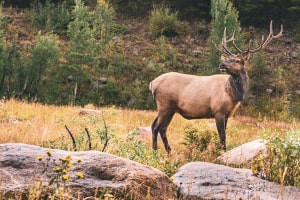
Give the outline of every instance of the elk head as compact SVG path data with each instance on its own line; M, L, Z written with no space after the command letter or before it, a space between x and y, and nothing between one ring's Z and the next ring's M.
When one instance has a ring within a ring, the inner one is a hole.
M273 34L272 20L270 23L270 32L266 40L264 39L264 35L262 35L261 42L258 47L254 49L250 49L251 43L252 41L250 40L248 45L248 49L247 50L243 50L236 46L234 35L235 37L235 30L233 33L231 37L232 38L227 39L226 34L226 28L225 26L222 42L222 46L223 50L219 49L215 43L214 44L217 49L223 54L221 55L226 55L226 57L222 56L221 61L222 59L222 61L219 66L220 70L227 73L231 75L237 75L241 72L245 70L245 66L250 57L251 53L254 53L260 51L260 50L265 48L272 40L272 39L282 37L283 27L281 24L281 29L279 33L276 35ZM234 47L238 52L238 54L235 54L230 51L227 45L228 42L232 42L232 43Z

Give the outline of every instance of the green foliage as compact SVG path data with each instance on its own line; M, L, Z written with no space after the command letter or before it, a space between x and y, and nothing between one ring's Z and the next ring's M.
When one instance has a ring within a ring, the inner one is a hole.
M57 40L55 36L51 35L41 36L43 35L38 35L35 43L31 51L31 60L29 64L28 63L27 74L24 89L25 94L27 94L29 99L32 98L37 98L41 100L45 98L43 96L48 94L43 94L44 90L40 90L42 85L45 84L45 80L44 76L47 70L52 67L58 65L59 59L59 49Z
M112 33L115 35L123 35L127 34L131 32L130 28L123 24L114 24L112 28Z
M280 137L279 135L275 134L266 133L266 136L264 136L267 142L266 144L267 146L268 152L267 156L258 156L252 163L252 169L255 174L260 175L271 181L280 183L282 185L290 185L299 187L300 185L300 139L300 129L288 132L284 138Z
M132 132L128 134L125 140L125 141L119 138L116 138L114 142L113 148L110 152L118 156L124 157L137 162L157 168L161 170L169 176L172 176L176 171L179 166L180 162L176 160L171 160L166 157L161 153L150 148L143 142L140 140L136 139L137 133L136 131L132 131Z
M71 19L70 7L67 0L65 0L60 3L53 3L49 0L46 0L44 4L39 1L35 2L37 3L32 4L31 9L28 15L30 21L32 25L40 29L45 29L48 33L52 31L56 33L65 34L66 32L67 26L69 23Z
M243 24L247 24L252 25L265 27L271 20L273 20L278 23L282 23L286 26L295 26L299 25L299 20L300 2L299 0L234 0L234 3L242 15L240 19Z
M48 151L45 159L41 154L35 158L43 165L43 169L42 173L49 179L48 185L39 184L37 188L33 187L29 193L29 199L44 199L50 197L54 199L58 198L59 200L61 196L70 196L68 189L65 184L72 178L70 170L73 166L72 158L70 154L64 158L59 158L58 164L56 159L52 157L53 155L51 151ZM77 176L78 179L84 178L84 174L78 171ZM76 158L78 164L83 160L80 158ZM38 191L34 190L38 189ZM42 161L45 160L45 162Z
M260 95L264 93L266 88L265 87L265 78L268 72L265 58L263 54L261 53L256 53L252 59L251 66L250 64L248 72L249 74L250 82L249 89L249 93L256 95Z
M227 33L226 31L227 37L230 37L235 30L235 37L237 45L241 45L242 44L242 40L240 24L238 20L238 12L236 8L234 8L233 4L231 1L227 0L212 0L211 3L212 26L212 32L211 30L209 41L210 39L210 54L208 59L209 65L215 69L217 65L218 66L220 58L220 54L212 42L213 41L218 47L219 45L219 49L222 49L221 44L222 39L224 30L226 26ZM234 49L228 43L230 51L234 52Z
M280 66L272 71L276 72L272 75L272 81L270 84L270 80L265 80L270 70L267 69L266 59L262 53L258 53L253 57L251 65L249 65L249 76L250 78L249 93L251 97L248 101L249 105L246 109L246 113L250 115L257 116L257 112L271 119L275 120L292 121L294 117L298 115L294 114L298 112L296 106L296 102L290 91L290 87L288 81L289 73ZM269 93L267 92L268 88L269 89L273 90Z
M172 12L172 11L169 7L163 6L159 6L161 7L154 7L152 11L151 11L149 23L150 23L150 31L153 37L158 37L162 36L171 37L188 34L187 33L188 29L188 25L186 23L179 21L178 14L178 12Z
M178 53L174 47L170 44L168 42L166 38L162 36L163 37L159 37L156 41L156 46L154 50L154 60L157 64L160 71L164 72L171 71L179 71L183 69L179 69L180 65L180 64L177 59L177 55Z
M185 156L187 160L187 161L204 160L212 160L216 158L220 153L220 148L221 146L219 142L218 137L216 132L212 131L204 130L206 131L200 131L196 128L190 125L189 125L184 128L184 140L182 144L186 147ZM207 147L211 146L211 148Z
M90 90L98 90L91 85L86 83L90 82L93 77L98 75L99 71L97 69L101 63L101 58L99 54L108 43L112 37L111 30L113 26L114 12L112 8L105 2L100 1L92 12L81 0L75 0L75 6L72 12L73 21L68 24L68 35L70 39L69 49L67 53L67 62L71 72L68 76L72 75L73 79L72 82L74 90L73 97L73 103L85 104ZM68 92L72 94L72 91Z

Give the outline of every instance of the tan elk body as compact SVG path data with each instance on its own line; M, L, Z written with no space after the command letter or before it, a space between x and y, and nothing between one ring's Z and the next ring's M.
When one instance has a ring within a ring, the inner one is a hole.
M178 113L187 119L215 118L216 124L223 149L226 150L226 128L228 118L233 114L245 97L248 86L248 77L245 66L251 54L266 47L273 38L279 38L282 34L282 26L280 33L274 37L272 27L272 20L270 26L270 33L266 41L262 36L262 41L258 48L250 50L250 41L248 50L243 51L236 46L234 42L234 34L230 39L226 40L226 27L225 29L222 43L223 47L223 52L229 56L218 66L220 70L229 74L225 75L200 76L183 74L174 72L167 73L160 76L155 79L148 85L154 97L157 105L158 114L152 125L152 141L153 149L157 149L157 136L159 131L166 150L169 153L171 149L168 143L166 132L167 128L175 113ZM240 52L237 55L230 52L227 46L227 42L233 42L234 47Z

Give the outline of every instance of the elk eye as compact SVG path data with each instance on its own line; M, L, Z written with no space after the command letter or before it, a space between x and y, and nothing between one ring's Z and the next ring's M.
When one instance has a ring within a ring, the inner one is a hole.
M227 60L230 62L234 62L236 60L232 59Z

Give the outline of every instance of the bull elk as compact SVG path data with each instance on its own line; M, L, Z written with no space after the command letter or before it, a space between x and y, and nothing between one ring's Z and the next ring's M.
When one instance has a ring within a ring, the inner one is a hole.
M190 75L173 72L166 73L161 75L155 79L148 85L154 97L157 105L158 114L151 126L152 130L152 146L155 151L157 148L157 141L158 131L160 134L165 148L168 153L171 151L166 134L167 128L175 113L178 113L185 118L188 119L215 118L216 125L223 150L226 150L226 128L228 119L236 110L244 99L247 91L249 78L246 70L246 66L251 54L265 48L274 38L278 38L282 36L283 28L282 24L280 32L276 35L273 34L272 21L270 23L270 33L265 41L263 35L258 48L250 49L251 43L251 39L247 50L242 50L235 44L234 31L231 38L227 39L225 27L222 42L222 50L215 46L218 50L226 56L219 65L220 71L228 73L209 76L202 76ZM233 54L226 44L232 41L233 46L238 52L238 54Z

